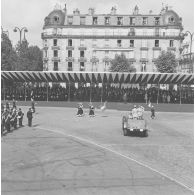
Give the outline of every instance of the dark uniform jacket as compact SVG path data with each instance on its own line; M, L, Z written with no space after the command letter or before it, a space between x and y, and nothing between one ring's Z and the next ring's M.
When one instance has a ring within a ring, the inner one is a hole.
M27 113L27 117L28 119L32 119L33 117L33 115L31 111L28 111Z

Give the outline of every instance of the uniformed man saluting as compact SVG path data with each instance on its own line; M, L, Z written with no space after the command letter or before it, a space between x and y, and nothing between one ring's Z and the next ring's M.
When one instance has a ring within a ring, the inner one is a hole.
M30 107L29 110L27 113L28 122L28 126L31 127L32 126L32 122L33 114L31 113L33 113Z

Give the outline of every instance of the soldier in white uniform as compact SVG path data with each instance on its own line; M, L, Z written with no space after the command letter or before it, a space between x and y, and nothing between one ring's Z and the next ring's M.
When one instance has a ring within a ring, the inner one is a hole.
M134 107L132 110L132 114L133 118L137 118L138 116L137 112L137 108L135 104Z

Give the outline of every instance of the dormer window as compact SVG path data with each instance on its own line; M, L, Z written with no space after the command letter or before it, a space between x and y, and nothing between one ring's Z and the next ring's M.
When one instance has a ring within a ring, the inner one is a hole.
M147 25L147 20L148 18L147 17L143 17L143 22L142 23L143 25Z
M59 21L59 17L58 16L54 16L54 22L58 23Z
M173 24L175 21L175 19L172 15L171 18L170 16L168 20L169 24Z
M130 25L135 25L135 17L130 17Z
M105 17L105 25L109 25L109 17Z
M97 17L93 17L93 25L97 25L98 24L97 19Z
M124 18L120 17L117 17L117 25L123 25L122 19Z
M159 25L160 23L160 18L159 17L155 17L155 25Z

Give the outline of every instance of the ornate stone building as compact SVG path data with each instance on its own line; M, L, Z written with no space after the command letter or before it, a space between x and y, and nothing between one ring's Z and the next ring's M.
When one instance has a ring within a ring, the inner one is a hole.
M64 9L57 7L45 18L45 22L43 28L42 38L43 42L43 52L44 70L53 71L96 71L103 72L109 70L110 60L114 58L116 54L124 53L131 62L138 72L151 72L156 71L154 62L162 50L175 52L176 58L179 58L180 52L179 50L184 36L181 32L183 31L182 20L173 10L169 10L168 7L162 8L161 13L154 15L151 10L148 14L140 14L137 5L131 14L117 14L116 8L112 7L110 14L96 14L94 8L89 8L88 14L83 14L77 9L71 14L67 14L66 5Z

